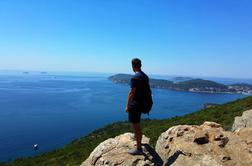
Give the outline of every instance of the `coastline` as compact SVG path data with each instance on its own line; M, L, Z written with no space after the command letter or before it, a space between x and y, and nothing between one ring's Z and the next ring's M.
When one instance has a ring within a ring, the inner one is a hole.
M171 91L186 92L197 93L201 93L216 94L241 94L247 96L251 96L252 94L252 93L236 92L226 92L222 91L224 92L218 91L220 92L214 91L202 91L190 90L186 90L174 88L170 88L162 87L151 86L151 88L156 89L173 90ZM111 81L115 84L121 84L126 85L129 83L123 82L115 81Z
M252 93L245 93L231 92L222 92L208 91L189 91L191 90L187 91L187 92L200 93L205 93L218 94L240 94L248 96L252 95Z

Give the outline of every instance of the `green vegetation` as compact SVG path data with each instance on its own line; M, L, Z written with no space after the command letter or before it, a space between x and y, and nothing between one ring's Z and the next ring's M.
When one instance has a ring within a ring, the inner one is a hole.
M191 77L184 77L178 76L180 77L174 77L172 80L176 82L180 82L194 79Z
M172 81L160 79L150 79L150 81L149 82L151 87L154 88L161 88L168 89L172 88L173 84L174 85Z
M17 159L8 165L15 166L62 166L60 165L73 166L78 165L84 161L98 144L107 139L118 135L125 132L131 131L130 125L126 122L119 122L104 127L100 129L94 131L88 135L72 142L64 147L60 149L37 156L33 157ZM202 110L189 114L183 116L160 120L142 120L143 133L147 136L151 138L151 145L155 146L156 141L161 133L165 131L172 126L182 124L199 125L206 121L213 121L221 124L224 129L231 129L235 116L241 116L243 111L250 109L252 109L252 96L242 99L236 101Z
M173 82L168 80L158 79L150 79L150 86L154 88L171 88L173 84ZM129 84L130 83L130 79L131 79L133 75L123 74L115 74L117 75L109 76L111 77L107 78L115 83Z
M174 84L175 88L179 88L185 90L189 90L191 88L198 88L202 89L207 87L216 88L223 90L228 90L228 87L225 85L212 81L200 79L191 79L193 80L183 81L185 82L180 82L176 84Z
M117 75L110 76L108 79L116 83L123 83L127 84L130 83L130 78L131 80L132 75L126 74L115 74Z

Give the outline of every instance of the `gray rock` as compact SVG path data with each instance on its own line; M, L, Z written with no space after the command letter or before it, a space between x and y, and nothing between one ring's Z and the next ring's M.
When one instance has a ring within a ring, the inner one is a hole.
M235 120L232 127L232 131L235 131L245 127L252 127L252 110L247 110L249 111L244 111L242 115L243 116L237 117L235 117Z
M96 147L90 155L88 159L81 164L81 166L114 166L118 165L123 166L155 166L162 165L162 161L159 157L155 152L153 148L149 145L149 138L143 136L142 142L142 146L144 154L142 155L135 155L135 156L128 154L128 151L133 148L136 148L135 144L137 143L133 140L133 134L131 133L126 133L113 138L111 138L103 142Z
M162 159L165 165L178 166L189 166L193 165L204 166L215 166L252 165L252 154L250 151L252 147L252 132L249 132L252 128L247 128L241 131L239 135L231 132L225 131L220 126L220 125L214 122L206 122L200 126L192 125L194 126L186 125L180 125L172 127L165 132L160 135L157 142L156 147L156 151Z

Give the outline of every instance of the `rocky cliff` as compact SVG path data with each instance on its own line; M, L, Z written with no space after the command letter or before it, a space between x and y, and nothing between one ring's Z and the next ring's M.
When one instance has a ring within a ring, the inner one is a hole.
M249 111L244 111L242 115L243 116L237 117L235 117L235 120L232 127L232 131L235 131L245 127L252 127L252 110L247 110Z
M250 125L252 121L252 110L243 112L242 117L236 117L233 126L233 132L224 130L218 123L212 122L206 122L199 126L197 125L183 125L173 126L159 136L156 144L155 151L149 144L149 138L143 135L142 145L144 153L143 155L132 156L127 153L129 149L134 148L136 142L134 141L132 133L126 133L107 140L98 145L90 155L88 159L81 164L81 166L113 166L117 165L126 166L153 166L158 165L187 166L197 165L202 166L233 166L238 165L242 166L252 165L252 126ZM236 125L242 121L246 125Z

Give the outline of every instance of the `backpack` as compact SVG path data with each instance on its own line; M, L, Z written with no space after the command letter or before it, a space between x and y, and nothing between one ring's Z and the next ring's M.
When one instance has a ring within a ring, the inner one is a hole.
M142 102L143 110L142 108L142 113L150 115L149 114L149 113L151 110L153 104L152 95L151 89L148 82L146 81L144 85L145 85L145 87L144 94L145 94L143 99Z

